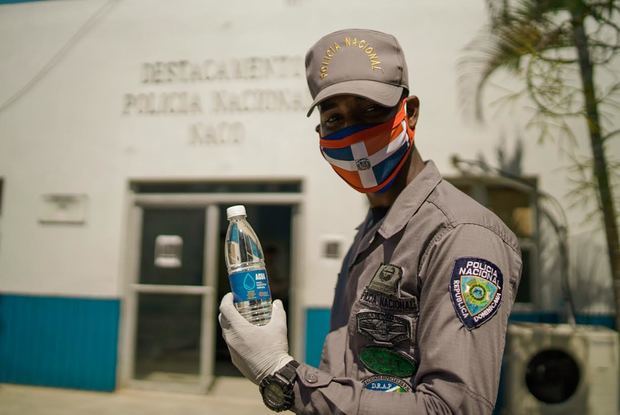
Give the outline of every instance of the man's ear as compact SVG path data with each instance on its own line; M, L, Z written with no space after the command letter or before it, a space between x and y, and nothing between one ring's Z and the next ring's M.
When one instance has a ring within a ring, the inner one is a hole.
M406 98L406 103L408 123L411 129L415 129L418 119L420 103L417 96L410 96Z

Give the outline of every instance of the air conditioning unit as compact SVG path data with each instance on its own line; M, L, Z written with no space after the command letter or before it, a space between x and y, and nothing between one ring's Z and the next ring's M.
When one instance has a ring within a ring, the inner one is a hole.
M505 381L503 415L590 415L618 415L620 382L619 365L619 338L617 332L604 327L592 326L580 326L525 323L509 324L505 355Z

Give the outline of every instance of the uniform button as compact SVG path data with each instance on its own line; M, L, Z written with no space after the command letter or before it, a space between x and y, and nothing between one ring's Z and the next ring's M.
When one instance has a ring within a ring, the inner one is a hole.
M310 383L315 383L318 381L318 377L316 373L307 373L305 377L306 381Z

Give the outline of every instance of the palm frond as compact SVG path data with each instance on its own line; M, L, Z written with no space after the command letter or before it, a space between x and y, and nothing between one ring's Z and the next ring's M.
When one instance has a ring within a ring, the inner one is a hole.
M483 90L491 76L501 68L513 74L521 75L525 60L536 58L550 60L565 60L557 57L548 57L544 55L545 51L566 48L571 45L566 25L555 23L538 10L537 2L528 0L519 2L520 7L501 14L481 31L476 38L465 47L466 55L458 62L462 72L459 78L461 87L461 96L467 101L472 101L475 117L479 120L483 120L482 98ZM528 16L535 16L535 19L529 19Z

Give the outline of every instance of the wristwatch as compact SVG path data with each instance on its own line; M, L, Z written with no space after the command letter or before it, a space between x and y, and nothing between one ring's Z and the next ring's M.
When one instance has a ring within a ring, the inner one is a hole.
M299 362L292 360L272 375L267 376L260 382L259 389L265 404L269 409L278 412L290 409L294 402L294 396L293 387L297 376L296 369L300 366Z

